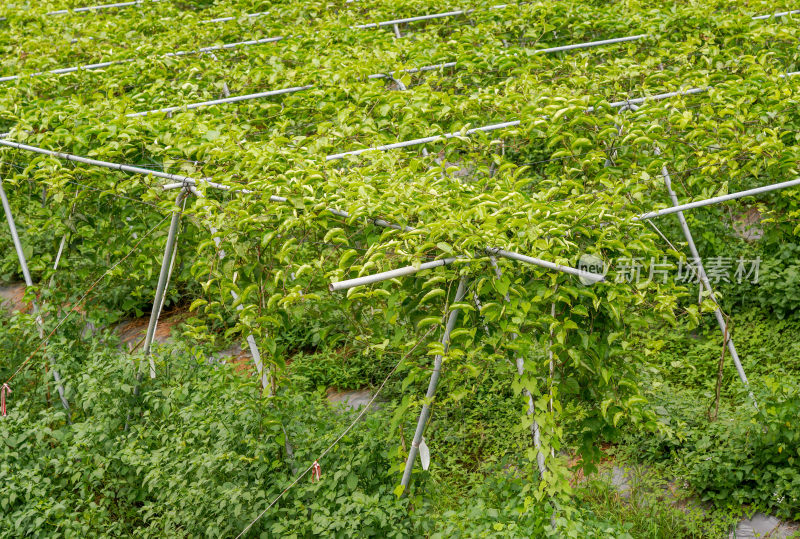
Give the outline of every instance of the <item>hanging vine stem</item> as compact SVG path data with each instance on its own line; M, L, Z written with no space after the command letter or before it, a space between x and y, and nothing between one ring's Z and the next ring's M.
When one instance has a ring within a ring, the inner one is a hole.
M522 390L528 401L528 410L527 414L532 417L531 430L531 435L534 446L537 451L537 465L541 478L544 478L547 471L544 452L542 451L539 425L535 418L535 404L532 393L527 388ZM516 366L518 375L521 377L525 374L525 365L523 356L516 357ZM490 262L498 279L502 277L502 272L494 256L490 256ZM506 303L510 303L510 296L508 291L503 298ZM518 335L512 334L510 339L514 340ZM552 394L552 385L550 389ZM551 399L551 407L552 405L552 397Z
M720 359L718 364L718 368L714 402L710 405L707 414L708 420L711 422L715 421L718 417L720 399L721 395L721 389L723 374L724 362L729 338L730 340L729 329L730 320L728 316L723 313L726 319L727 323L725 328ZM712 417L711 410L712 406L715 409Z
M551 420L555 425L555 419L553 397L554 362L554 355L552 350L553 342L553 335L552 324L549 333L548 348L549 370L548 386L549 392L549 411L551 416ZM556 310L555 300L551 304L551 317L555 320ZM551 457L555 458L554 449L551 445ZM558 291L558 285L555 285L554 294Z

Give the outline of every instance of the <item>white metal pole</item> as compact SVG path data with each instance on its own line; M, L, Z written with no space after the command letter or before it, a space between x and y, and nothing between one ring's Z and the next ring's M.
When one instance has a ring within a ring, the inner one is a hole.
M511 121L474 128L461 132L461 131L442 134L389 144L339 153L326 156L326 161L338 160L350 155L356 156L371 151L385 151L429 143L461 136L467 136L479 132L485 132L516 127L522 124L519 119ZM702 88L692 88L685 90L659 94L610 103L609 107L616 108L643 103L647 101L657 101L679 96L686 96L707 92L709 87ZM586 109L587 113L595 112L595 107L591 106Z
M55 75L72 73L82 71L90 71L127 63L135 62L138 59L132 58L123 59L83 65L60 68L48 71L34 72L29 74L0 77L0 82L6 82L16 80L23 78L36 77L51 74ZM160 55L154 55L143 57L146 58L164 58L179 57L221 50L227 50L247 46L276 42L285 38L282 36L276 36L254 40L250 40L205 47L194 50L173 52Z
M753 20L764 20L772 18L779 18L784 16L796 14L800 14L800 10L794 10L788 11L780 12L752 17Z
M436 355L434 359L434 366L423 406L419 418L407 459L401 483L404 488L403 495L407 494L413 468L431 410L431 405L433 400L440 375L443 358L443 355ZM446 355L450 344L450 335L456 324L461 309L455 308L450 311L441 342ZM465 294L467 285L467 277L461 277L454 299L456 303L462 300Z
M727 323L718 303L709 279L706 273L699 253L697 249L690 229L682 211L677 211L676 214L694 262L699 279L708 292L710 298L716 305L714 313L724 340L725 340L729 351L741 381L747 388L748 380L739 357L732 337L729 332ZM665 186L674 207L680 206L677 196L671 185L671 177L665 164L662 168ZM654 154L661 155L660 149L656 146Z
M269 395L271 391L268 378L269 372L265 370L259 349L253 335L249 334L246 338L262 387L262 389L267 391ZM213 239L218 249L220 248L221 240L216 235L217 229L210 226L211 235L215 235ZM238 301L238 295L231 289L231 295L234 301ZM225 252L220 249L219 256L220 261L224 258ZM236 310L243 311L243 305L239 304Z
M87 158L71 154L49 150L24 144L4 140L0 140L0 146L4 146L36 153L53 157L63 160L89 165L112 169L130 173L166 179L176 182L178 187L182 187L185 185L195 185L202 183L210 187L227 190L231 187L212 182L204 178L196 179L180 175L166 173L144 168L109 162ZM284 201L287 199L282 199L274 201ZM243 192L251 192L249 191L243 190Z
M18 235L10 205L3 187L3 180L0 176L0 197L14 245L22 271L26 287L32 287L33 284L22 245ZM60 374L53 364L51 370L61 402L67 413L67 420L70 421L70 408L65 393ZM43 321L38 311L38 307L34 300L32 304L39 332L40 338L44 340L44 334Z
M541 448L540 429L535 417L535 402L532 394L527 388L522 390L528 401L528 415L532 417L531 432L532 441L537 453L537 465L541 478L544 478L547 471L544 453ZM521 355L516 358L516 366L519 377L523 376L525 372L525 363L524 359ZM491 264L498 279L502 277L502 271L497 263L496 259L493 255L490 259ZM504 298L505 303L510 303L510 297L507 292ZM515 333L510 336L512 341L517 338L517 334Z
M358 155L370 151L385 151L417 145L448 139L464 135L469 135L479 132L485 132L519 126L520 120L513 120L513 121L494 124L462 131L453 132L400 142L391 144L356 150L330 155L326 157L326 161L337 160L349 155Z
M255 18L263 16L268 14L270 12L266 11L264 12L259 12L250 14L246 14L238 16L227 16L206 20L200 22L200 24L218 23L231 21L236 20L240 18Z
M148 359L150 367L150 378L156 378L155 364L151 354L151 347L155 334L157 324L161 309L169 275L172 258L174 254L182 210L181 209L181 204L184 197L188 196L188 189L182 189L179 193L176 202L176 207L172 215L158 282L156 290L147 331L143 347L143 355Z
M639 215L633 218L632 221L637 221L646 220L669 214L681 212L685 210L711 205L744 197L757 195L777 190L796 186L800 186L800 178L788 181L764 186L744 191L732 193L708 199L683 204Z
M83 13L93 11L97 11L109 9L121 8L140 5L147 3L156 3L163 1L164 0L150 0L146 3L142 0L135 0L131 1L99 5L88 6L71 9L63 9L45 13L46 16L50 16L75 13Z
M414 266L408 266L375 274L332 283L328 286L331 292L344 290L358 286L362 286L414 274L418 272L435 268L451 264L464 256L447 258L424 263Z
M558 52L606 45L627 42L642 39L650 36L647 34L640 34L631 36L594 41L575 44L534 50L533 54L540 54Z
M330 291L339 291L359 286L371 284L414 274L418 272L450 264L460 259L467 259L466 256L461 255L456 257L452 257L400 268L374 274L332 283L328 286ZM510 252L502 249L489 247L484 249L486 253L553 270L584 278L592 282L599 282L606 278L602 275L554 263L514 252Z
M641 39L649 36L648 33L624 37L568 45L534 50L532 54L541 54L572 50L625 42ZM411 74L453 67L457 66L457 60L449 62L401 70L398 72ZM368 75L367 79L389 78L389 74L379 73Z
M232 103L263 98L273 96L299 92L313 88L313 84L299 87L293 87L270 91L243 95L220 99L183 105L127 114L126 117L139 117L161 113L169 113L179 111L190 110L209 106Z

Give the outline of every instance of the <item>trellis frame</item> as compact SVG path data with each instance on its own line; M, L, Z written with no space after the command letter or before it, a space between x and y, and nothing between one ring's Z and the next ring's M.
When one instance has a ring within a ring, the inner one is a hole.
M689 230L682 213L683 209L690 209L703 206L743 197L766 192L778 189L800 185L800 179L750 190L746 192L736 193L702 201L681 205L678 203L676 195L672 189L668 171L665 164L662 169L665 180L665 185L672 201L673 207L666 210L660 210L637 216L633 221L645 220L670 213L677 213L694 258L699 261L699 257ZM156 313L155 305L158 304L158 312L160 312L164 299L164 293L169 282L172 267L177 247L177 226L172 223L180 220L180 213L177 211L173 211L173 220L170 227L170 234L168 237L161 269L161 273L159 279L159 285L156 291L156 296L154 301L154 310L151 316L151 325L153 322L153 314L155 314L155 323L157 323L158 317ZM619 102L610 106L620 105L620 107L642 102L648 99L665 98L677 95L687 95L704 92L709 88L693 88L684 92L673 92L659 96L655 96L647 98L641 98ZM198 194L194 184L189 184L185 179L180 186L181 191L178 196L179 203L183 197L183 201L191 193ZM415 141L408 141L406 142L417 144L434 141L461 135L463 133L457 132L444 135L429 137L426 139L418 139ZM449 334L453 327L448 328L452 319L454 324L456 323L458 315L458 308L450 313L443 338L443 344L449 341ZM735 351L732 340L728 341L733 358L743 382L747 385L747 380L742 369ZM406 72L421 72L443 67L454 67L456 62L444 64L438 64L434 66L425 66L421 68L413 68L416 70L403 70ZM170 112L184 108L195 108L197 107L184 106L182 107L172 107L168 110L164 109L142 113L136 113L128 116L138 116L156 112ZM494 127L488 130L488 126L467 131L466 134L469 134L480 131L488 131L514 126L500 124L502 127ZM423 421L423 415L420 416L420 421L417 426L417 430L420 431L420 425L422 425L422 431L424 431L424 427L430 414L429 411L427 416ZM721 321L718 307L717 310L717 318L724 336L727 334L727 328L723 327L724 320ZM768 18L774 16L776 17L796 12L786 12L762 17L752 17L755 19ZM708 290L712 299L717 303L709 283L703 282ZM388 75L377 74L371 75L367 78L393 78ZM338 154L335 156L328 156L332 159L349 154L357 154L354 152L347 152L344 154ZM387 149L392 149L387 146L367 149L361 151L368 151L372 149L384 150ZM454 259L450 262L446 262L446 258L445 261L436 261L436 265L445 265L451 263ZM466 287L466 282L463 278L459 284L459 289ZM405 21L400 20L398 21L391 21L396 31L398 31L397 23ZM705 277L705 281L708 281L704 271L700 265L700 270ZM513 122L507 122L507 124L513 124L520 125L518 120ZM219 102L233 102L237 98L232 98L231 101L219 100ZM201 103L204 107L207 104L217 104L217 102ZM433 390L435 393L436 384L432 378ZM406 468L410 477L409 464L407 460ZM151 375L154 375L153 365L151 359ZM219 248L219 238L215 237L215 242ZM389 225L395 228L409 228L407 227L400 227L396 225ZM404 145L395 147L406 147L414 144L403 144ZM800 73L787 73L787 76L795 75ZM413 458L410 456L411 467L413 467ZM170 251L170 236L172 239L172 248ZM334 214L339 215L335 210L329 210ZM566 48L554 48L561 50L570 50ZM436 371L436 379L438 382L438 371ZM221 21L221 19L209 21L214 22ZM592 111L594 107L590 107L587 111ZM504 256L496 251L497 256ZM212 229L212 234L216 234L216 231ZM159 287L161 290L161 294L159 298ZM153 334L155 331L155 325L153 325ZM235 300L237 296L232 292ZM439 358L439 363L441 367L441 358ZM273 93L266 93L272 95L278 95ZM655 151L659 154L658 147ZM376 279L370 282L378 282ZM415 432L415 440L418 439ZM455 296L458 297L458 290ZM148 334L151 333L148 327ZM375 224L379 224L376 219ZM172 229L175 228L174 235ZM242 305L238 305L240 310ZM406 474L404 471L404 481ZM302 89L310 88L310 86L304 88ZM290 92L281 92L285 94ZM332 290L335 289L332 284ZM237 96L240 98L245 96ZM145 347L149 350L149 346ZM170 188L166 185L165 188ZM630 40L626 38L621 39ZM2 186L0 183L0 190ZM174 186L171 188L178 188ZM429 392L431 391L429 385ZM572 48L578 48L577 46ZM152 335L150 340L152 341Z

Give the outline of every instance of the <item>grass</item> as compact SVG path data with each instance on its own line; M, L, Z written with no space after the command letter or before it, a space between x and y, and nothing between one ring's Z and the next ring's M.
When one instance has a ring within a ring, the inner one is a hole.
M628 490L623 493L612 484L608 471L581 484L576 491L577 498L582 506L588 506L596 518L625 529L635 538L650 539L700 538L720 539L727 536L737 520L733 515L711 507L703 506L691 498L689 493L680 488L676 489L659 474L654 474L652 469L634 465L628 469Z

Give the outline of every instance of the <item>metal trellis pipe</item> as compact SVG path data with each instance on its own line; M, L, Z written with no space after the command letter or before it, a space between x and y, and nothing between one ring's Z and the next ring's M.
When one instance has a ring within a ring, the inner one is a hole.
M778 18L789 15L800 14L800 10L794 10L790 11L778 12L775 13L757 16L752 17L753 20L764 20L772 18Z
M788 181L764 186L744 191L732 193L698 201L678 205L671 207L642 214L633 218L632 221L639 221L652 219L664 215L681 212L687 210L719 203L749 196L753 196L777 190L791 187L800 186L800 178Z
M200 21L200 24L218 23L231 21L236 20L240 18L255 18L263 16L268 14L270 12L266 11L264 12L259 12L250 14L246 14L238 16L227 16L206 20Z
M649 34L640 34L631 36L595 41L581 43L554 47L534 50L533 54L542 54L580 49L633 41L649 37Z
M260 381L263 390L270 392L268 376L268 370L265 370L259 349L253 335L249 334L246 338ZM221 242L220 238L216 236L217 232L216 228L210 226L210 230L213 236L213 240L219 251L219 259L222 260L225 256L224 250L220 249ZM231 295L235 303L240 297L231 289ZM237 307L238 312L244 309L241 302Z
M740 360L732 337L729 332L727 323L718 303L712 287L704 268L700 255L694 242L692 233L682 212L677 210L676 214L694 262L699 279L708 292L709 297L716 306L714 313L724 340L725 341L738 374L745 387L749 386L747 377ZM662 173L666 189L674 207L680 206L677 196L672 187L670 174L665 164L662 168ZM656 146L654 154L661 155L660 149Z
M314 87L312 84L307 86L295 87L238 96L184 105L168 107L165 108L127 114L126 117L140 117L155 114L189 110L216 105L239 102L249 100L259 99L267 97L298 92L310 89Z
M16 227L10 205L3 187L3 180L0 176L0 197L16 252L26 286L29 288L33 286L33 282L29 270L24 252ZM60 374L53 364L51 370L62 405L67 413L67 420L70 421L71 412L65 393ZM40 339L45 339L43 321L39 312L37 304L34 300L32 304L39 332Z
M591 282L601 282L605 280L605 275L594 273L532 257L514 252L492 247L487 247L486 252L492 255L503 257L525 263L534 265L561 272L589 280Z
M541 477L543 478L547 471L544 452L542 451L539 425L535 417L535 402L531 393L527 388L522 390L528 401L528 415L532 417L531 432L531 437L534 447L537 451L537 466ZM518 376L523 376L525 372L525 363L524 358L520 355L515 360ZM502 277L502 271L498 265L495 256L490 256L490 262L498 279ZM506 303L510 303L510 296L508 291L503 298ZM518 337L514 332L511 336L512 341Z
M514 120L507 122L499 123L471 129L437 135L416 139L385 145L340 153L326 156L326 161L336 160L341 159L349 155L356 156L369 151L384 151L396 149L448 139L460 136L467 136L479 132L486 132L513 127L520 126L520 120Z
M649 34L641 34L637 35L575 44L534 50L532 54L541 54L572 50L576 49L587 48L636 40L649 37ZM412 68L400 70L399 72L411 74L448 68L456 67L457 61L429 65L417 68ZM380 73L368 75L368 79L388 78L391 75Z
M16 149L37 153L73 162L117 170L130 173L156 177L173 181L179 183L182 187L184 184L195 185L202 183L210 187L225 190L232 189L228 186L213 182L203 178L197 179L175 174L166 173L149 169L93 159L65 153L50 150L15 142L0 139L0 146L4 146Z
M144 56L143 59L154 58L172 58L205 53L222 50L228 50L243 47L276 42L285 38L282 36L277 36L253 40L249 40L204 47L199 49L186 51L179 51L157 55ZM128 58L103 62L63 68L20 75L15 75L0 77L0 82L6 82L24 78L35 77L51 74L52 75L66 74L81 71L90 71L127 63L135 62L138 58Z
M451 17L469 14L479 10L473 9L455 10L446 12L396 19L374 23L370 23L352 26L351 28L358 29L364 29L375 28L400 24ZM503 9L510 6L509 4L498 4L484 9L489 10L494 10Z
M511 121L474 128L463 131L454 132L378 146L328 155L326 161L338 160L350 155L356 156L371 151L386 151L439 141L461 136L467 136L479 132L485 132L521 126L520 120ZM635 104L639 104L649 101L657 101L675 97L692 95L706 92L710 87L703 87L659 94L610 103L609 107L618 108ZM596 108L591 106L586 109L587 113L595 112ZM542 116L544 120L548 116Z
M461 256L437 260L420 264L417 266L408 266L384 272L333 283L329 285L329 291L339 291L347 289L410 275L423 271L451 264L459 259L464 259L467 257Z
M457 260L469 260L464 255L432 261L418 265L408 266L375 274L332 283L328 286L330 291L338 291L410 275L426 270L451 264ZM502 257L584 278L592 282L599 282L605 280L603 275L585 271L510 251L492 247L487 247L484 251L488 254Z
M149 360L151 378L156 378L155 364L151 354L151 346L154 338L158 320L163 306L165 293L171 270L172 261L176 253L176 244L182 209L181 204L189 192L187 187L180 191L176 200L176 207L173 211L160 272L148 326L143 346L143 355Z
M430 415L432 403L440 375L444 355L438 353L434 359L434 366L424 402L410 448L401 482L403 488L403 496L407 493L412 471L423 435ZM448 353L450 342L450 335L456 324L461 309L455 308L450 311L441 341L444 354ZM462 300L465 294L467 286L467 277L461 277L454 299L455 304Z
M142 0L134 0L132 1L122 2L109 4L89 6L80 7L72 9L63 9L45 13L46 16L50 16L75 13L82 13L94 11L99 11L109 9L121 8L141 5L149 3L158 3L164 0L150 0L146 1Z

